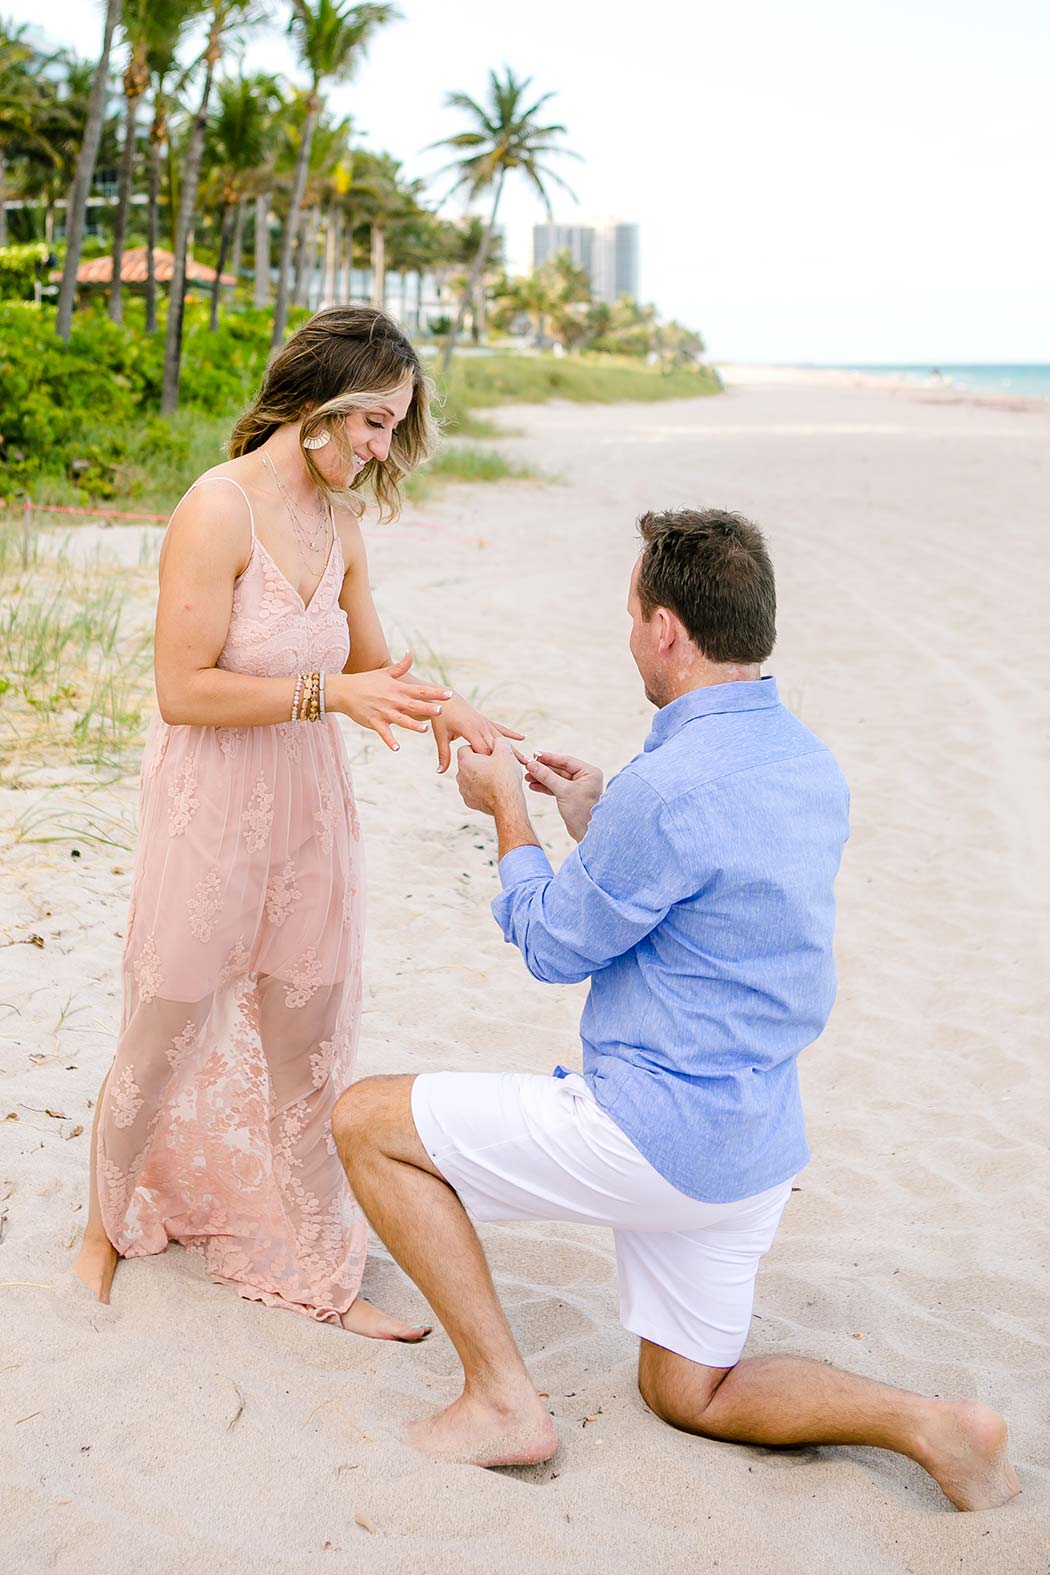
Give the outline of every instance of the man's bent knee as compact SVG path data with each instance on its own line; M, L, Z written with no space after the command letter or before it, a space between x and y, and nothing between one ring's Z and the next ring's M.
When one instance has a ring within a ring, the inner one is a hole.
M403 1075L377 1075L365 1078L350 1086L337 1100L332 1113L332 1130L336 1145L345 1167L349 1169L355 1159L376 1151L399 1151L407 1134L416 1137L410 1109L411 1087L415 1077Z
M703 1433L703 1413L731 1368L708 1368L643 1339L639 1352L638 1387L641 1397L652 1412L670 1425L697 1433Z
M339 1096L332 1113L332 1132L341 1154L363 1141L367 1141L370 1130L375 1131L375 1118L382 1099L384 1078L368 1077L353 1084Z

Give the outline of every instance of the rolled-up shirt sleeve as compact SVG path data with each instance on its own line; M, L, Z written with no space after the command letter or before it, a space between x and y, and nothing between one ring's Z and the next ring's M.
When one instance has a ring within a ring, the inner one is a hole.
M532 975L549 983L574 983L587 978L627 952L658 925L672 905L693 890L675 848L674 824L668 807L654 790L628 770L613 779L593 812L587 834L555 874L543 850L533 845L513 849L499 864L502 891L491 906L506 940L518 947Z

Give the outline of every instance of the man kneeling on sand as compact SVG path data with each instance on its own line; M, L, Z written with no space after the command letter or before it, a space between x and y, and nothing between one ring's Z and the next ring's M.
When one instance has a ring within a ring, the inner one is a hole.
M759 1261L771 1245L795 1175L808 1159L796 1066L798 1054L822 1032L834 998L834 882L848 828L848 790L832 754L779 702L775 680L759 674L775 643L774 571L759 529L737 515L714 510L645 515L629 593L630 648L656 715L643 749L602 792L601 772L573 758L544 755L525 763L529 787L552 794L577 847L555 875L530 824L519 765L509 746L487 756L459 750L459 785L467 805L496 819L502 889L493 912L535 977L556 984L592 980L581 1024L584 1075L443 1073L366 1079L347 1090L335 1107L334 1132L353 1190L378 1234L436 1311L464 1365L464 1393L446 1411L413 1427L410 1441L435 1456L488 1466L543 1461L556 1450L555 1426L528 1374L499 1302L469 1213L481 1220L568 1220L613 1228L623 1325L641 1338L638 1386L650 1409L675 1427L711 1438L765 1445L852 1444L894 1449L920 1463L961 1510L1000 1505L1017 1491L1000 1416L978 1403L931 1400L793 1356L742 1360Z

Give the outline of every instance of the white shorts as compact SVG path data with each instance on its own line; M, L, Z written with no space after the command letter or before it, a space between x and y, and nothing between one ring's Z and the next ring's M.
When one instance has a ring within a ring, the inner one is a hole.
M474 1216L483 1221L562 1220L611 1226L614 1231L622 1326L639 1337L703 1365L728 1369L738 1362L749 1330L758 1264L771 1245L791 1188L791 1181L732 1204L711 1204L691 1199L663 1178L596 1102L583 1077L441 1072L417 1076L411 1092L412 1113L418 1134L435 1167Z

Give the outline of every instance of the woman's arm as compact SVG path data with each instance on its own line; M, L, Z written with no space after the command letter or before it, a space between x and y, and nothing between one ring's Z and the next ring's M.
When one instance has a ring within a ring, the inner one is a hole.
M251 533L245 509L242 526L231 523L231 489L206 487L189 492L170 520L160 559L158 605L155 640L155 679L160 712L166 723L229 727L267 725L290 719L295 678L249 676L219 669L215 666L229 632L235 581L246 565L251 549Z
M230 526L229 500L218 498L207 488L191 492L171 519L162 552L155 650L156 685L161 716L167 723L225 727L261 726L290 721L295 687L295 677L259 677L218 669L215 665L228 636L235 581L245 567L252 546L247 518L241 531ZM397 748L390 726L426 731L427 723L416 719L435 716L449 691L404 679L402 666L389 667L384 645L380 670L330 675L326 685L326 707L378 732L390 748Z
M335 515L343 553L344 577L339 600L340 606L347 615L351 639L349 659L344 669L345 673L358 673L386 666L391 660L388 645L374 604L369 578L366 548L360 524L348 510L339 509Z

